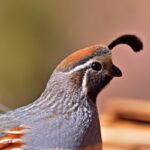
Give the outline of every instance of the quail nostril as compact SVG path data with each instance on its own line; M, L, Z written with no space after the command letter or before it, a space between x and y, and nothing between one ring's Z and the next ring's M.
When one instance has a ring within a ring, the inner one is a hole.
M112 65L112 75L115 77L121 77L122 75L122 73L120 69L114 65Z

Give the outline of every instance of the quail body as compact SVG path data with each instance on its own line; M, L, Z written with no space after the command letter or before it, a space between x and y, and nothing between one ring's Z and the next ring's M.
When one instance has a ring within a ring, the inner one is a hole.
M112 50L116 45L121 44L128 44L135 52L141 50L143 45L139 38L133 35L123 35L115 40L107 46L100 45L96 45L79 50L70 55L63 60L56 68L50 78L45 89L41 95L37 100L32 103L28 105L6 113L0 116L0 150L102 150L102 144L100 128L99 117L96 105L96 98L99 92L115 77L122 76L121 70L113 64L111 54L112 56Z

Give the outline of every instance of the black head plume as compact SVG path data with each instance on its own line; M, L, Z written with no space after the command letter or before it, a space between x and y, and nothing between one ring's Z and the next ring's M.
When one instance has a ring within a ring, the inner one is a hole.
M113 41L108 45L108 48L112 50L113 48L119 44L126 44L130 46L133 50L134 52L138 52L143 49L143 43L142 42L137 36L133 35L123 35L119 37Z

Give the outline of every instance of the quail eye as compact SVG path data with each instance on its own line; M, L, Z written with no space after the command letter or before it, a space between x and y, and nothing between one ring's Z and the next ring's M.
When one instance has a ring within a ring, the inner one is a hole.
M102 69L102 65L98 62L94 62L91 64L91 68L96 71L98 71Z

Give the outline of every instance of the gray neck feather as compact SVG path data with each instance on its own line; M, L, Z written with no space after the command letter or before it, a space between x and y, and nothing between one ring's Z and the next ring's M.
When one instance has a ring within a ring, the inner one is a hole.
M94 103L85 95L81 95L81 89L71 85L72 84L64 74L60 72L58 73L59 72L56 73L54 72L51 77L47 84L46 88L39 98L34 102L30 104L25 106L18 109L14 112L24 114L22 113L23 111L26 116L26 113L30 113L39 112L37 113L48 111L50 116L57 115L62 115L67 113L71 113L75 111L78 107L93 107L93 109L96 109L96 107Z
M42 129L37 127L38 131L41 131L43 133L39 136L42 138L35 142L35 148L37 143L38 143L45 137L40 136L45 132L45 134L49 133L53 133L52 131L56 130L54 127L61 123L61 129L57 131L59 131L59 137L54 134L47 135L47 141L43 146L41 142L41 147L45 146L45 147L62 147L67 148L71 146L76 147L83 147L92 145L97 144L101 141L99 120L96 105L92 101L85 96L80 94L82 90L75 87L74 88L62 72L58 74L54 72L49 81L44 92L42 94L36 101L28 105L15 110L11 114L15 116L15 118L26 124L30 126L34 125L35 126L39 126L39 122L41 122ZM53 143L51 139L55 139L59 138L59 141ZM32 136L32 133L28 138L29 140ZM70 144L74 141L75 145ZM67 134L73 135L68 137ZM47 129L46 132L43 128ZM42 120L44 121L42 125ZM27 140L26 142L31 142ZM63 121L66 120L66 123ZM69 126L68 128L67 123ZM48 141L51 140L51 142Z

